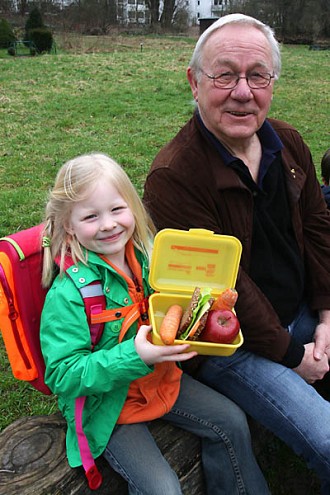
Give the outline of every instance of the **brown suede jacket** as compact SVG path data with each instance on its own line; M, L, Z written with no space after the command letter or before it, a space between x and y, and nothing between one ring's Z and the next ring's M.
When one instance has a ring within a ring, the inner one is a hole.
M201 130L195 114L172 140L156 156L145 183L144 202L158 229L175 228L186 230L190 228L206 228L218 234L233 235L241 241L243 249L239 273L236 286L239 294L236 309L244 337L244 348L274 361L281 362L287 366L296 367L302 359L303 352L295 352L294 346L299 346L282 326L271 304L248 275L253 216L253 199L251 191L245 186L233 169L224 164L218 151L210 143ZM294 230L305 264L308 301L313 310L330 309L330 215L327 209L315 171L310 152L300 135L293 127L284 122L272 119L267 119L283 143L282 156Z

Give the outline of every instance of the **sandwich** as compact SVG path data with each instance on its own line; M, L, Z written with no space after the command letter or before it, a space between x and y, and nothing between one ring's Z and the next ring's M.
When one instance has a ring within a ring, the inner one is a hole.
M178 329L176 338L180 340L198 340L205 326L209 311L215 299L211 295L211 290L206 288L201 289L196 286L188 306L184 312Z

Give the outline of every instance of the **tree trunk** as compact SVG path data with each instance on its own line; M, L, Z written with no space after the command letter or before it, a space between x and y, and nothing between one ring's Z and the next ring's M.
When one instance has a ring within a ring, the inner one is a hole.
M117 474L113 471L101 456L96 462L103 477L103 482L99 490L91 491L88 487L84 472L82 468L71 469L67 462L65 448L65 433L66 425L64 420L58 413L50 416L37 416L19 419L6 428L0 435L0 495L56 495L124 495L128 494L126 482ZM164 455L178 474L181 482L183 493L187 495L200 495L204 492L198 438L160 420L152 422L150 429Z

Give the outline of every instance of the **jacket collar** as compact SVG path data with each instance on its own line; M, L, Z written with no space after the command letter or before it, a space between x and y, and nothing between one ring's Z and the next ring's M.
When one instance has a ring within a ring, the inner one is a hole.
M81 262L79 262L65 270L68 272L78 288L83 287L95 281L100 280L100 268L108 270L112 272L114 276L119 276L115 269L103 260L95 253L91 251L88 251L88 266ZM136 258L142 269L142 280L147 281L148 279L149 268L146 257L138 250L136 248L132 247L134 251Z

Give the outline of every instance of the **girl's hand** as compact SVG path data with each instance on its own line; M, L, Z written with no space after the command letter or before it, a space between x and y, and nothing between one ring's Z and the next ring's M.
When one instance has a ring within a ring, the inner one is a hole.
M175 345L167 345L161 346L152 344L147 338L148 334L153 328L149 325L142 325L137 334L135 340L135 344L136 350L142 360L149 366L158 363L169 361L175 361L179 362L188 360L197 355L197 352L193 351L189 352L184 352L189 348L189 344Z

